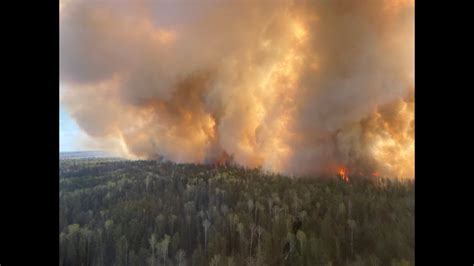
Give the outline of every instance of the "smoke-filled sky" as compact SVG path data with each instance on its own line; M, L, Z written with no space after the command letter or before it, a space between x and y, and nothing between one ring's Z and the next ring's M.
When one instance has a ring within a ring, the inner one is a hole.
M332 173L344 165L350 173L373 174L412 179L414 175L414 71L413 0L337 0L287 1L251 0L155 1L70 0L61 2L60 40L61 104L78 126L88 137L81 140L81 147L105 150L136 158L152 158L158 154L177 162L212 163L230 155L239 164L294 175L319 175Z

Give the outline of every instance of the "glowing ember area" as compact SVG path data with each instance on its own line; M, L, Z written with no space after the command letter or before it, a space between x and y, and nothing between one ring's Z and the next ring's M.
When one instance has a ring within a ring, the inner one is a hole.
M236 164L297 176L333 175L338 170L333 166L346 165L354 173L362 172L368 176L375 170L383 177L414 178L414 3L408 0L309 1L236 1L208 1L191 11L189 1L123 1L61 0L60 33L60 62L61 102L83 131L94 139L95 143L84 143L84 148L118 152L126 157L149 159L158 155L175 162L222 164L230 157Z
M346 167L345 169L344 167L339 170L339 175L342 180L346 182L349 182L349 175L348 177L347 172Z
M226 153L224 151L219 157L212 162L215 166L225 166L232 163L233 158Z

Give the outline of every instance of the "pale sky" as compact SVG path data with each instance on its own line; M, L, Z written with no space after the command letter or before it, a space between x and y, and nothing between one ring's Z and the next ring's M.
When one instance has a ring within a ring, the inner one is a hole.
M62 105L60 107L60 152L69 151L73 151L86 150L82 147L80 147L79 140L81 138L85 135L68 113Z

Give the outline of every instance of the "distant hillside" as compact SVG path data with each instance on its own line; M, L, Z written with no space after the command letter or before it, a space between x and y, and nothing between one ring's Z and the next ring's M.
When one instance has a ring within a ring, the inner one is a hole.
M76 159L95 158L104 158L117 157L119 156L103 151L75 151L73 152L60 152L60 159Z

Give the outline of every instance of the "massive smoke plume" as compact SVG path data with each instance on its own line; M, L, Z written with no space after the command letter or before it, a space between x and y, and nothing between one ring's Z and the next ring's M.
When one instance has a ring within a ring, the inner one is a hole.
M230 154L238 164L294 175L317 175L333 173L343 165L351 173L375 174L403 178L414 178L414 70L413 1L375 0L252 1L248 0L205 1L151 1L69 0L60 4L60 54L61 100L81 128L106 147L101 148L140 158L148 158L158 155L177 162L215 162Z

